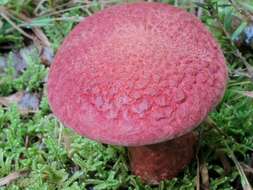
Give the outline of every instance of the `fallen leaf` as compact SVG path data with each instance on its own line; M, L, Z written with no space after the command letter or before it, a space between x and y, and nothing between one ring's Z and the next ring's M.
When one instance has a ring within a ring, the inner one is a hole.
M15 70L14 77L16 78L18 77L25 71L29 64L27 59L27 55L31 54L31 53L35 48L35 46L32 45L22 48L18 51L16 50L11 52L11 54L4 54L4 55L0 57L0 73L4 73L5 70L8 66L7 61L8 63L8 59L10 59L12 66Z
M14 103L18 103L21 99L24 94L24 92L18 92L9 96L4 97L0 97L0 105L6 106L7 107Z
M37 95L38 94L25 93L22 97L18 103L18 104L22 109L26 109L37 110L39 106L39 99Z
M209 177L208 170L207 166L205 162L202 162L200 166L200 170L202 185L202 189L205 190L209 190Z
M6 107L8 107L13 104L17 104L21 114L25 114L34 113L38 111L39 107L39 103L40 103L38 94L34 93L25 92L21 91L22 92L18 92L9 96L4 97L0 97L0 105L2 105Z
M13 172L11 173L7 176L0 179L0 187L3 186L7 185L21 177L23 177L27 175L28 175L28 171L22 171L20 172Z
M12 56L13 65L15 69L16 73L15 72L15 77L17 77L22 74L27 67L28 65L25 60L24 58L23 60L23 55L22 57L20 53L21 49L20 51L15 51L11 54Z
M42 64L47 65L45 66L50 66L52 62L54 57L54 53L52 48L48 47L43 47L45 48L42 48L40 52L40 56Z
M47 91L47 85L48 75L47 75L44 80L43 83L44 81L43 89L42 96L47 96L48 92Z

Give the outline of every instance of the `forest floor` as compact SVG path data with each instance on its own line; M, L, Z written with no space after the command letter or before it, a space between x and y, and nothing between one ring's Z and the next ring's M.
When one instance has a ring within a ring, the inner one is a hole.
M63 40L73 27L85 17L105 8L123 2L119 0L103 0L99 1L77 0L0 0L0 189L7 190L17 190L21 189L38 190L54 189L75 190L81 189L96 190L125 189L190 190L194 189L213 190L224 190L237 189L250 190L253 183L253 4L251 0L208 0L204 1L176 0L162 0L162 2L180 7L196 15L210 30L221 46L227 61L229 72L229 81L223 100L215 110L209 114L209 120L203 123L197 130L200 138L195 159L177 178L163 182L155 186L144 185L136 176L132 176L128 168L127 153L124 148L97 143L80 136L60 124L51 112L48 103L46 90L47 74L55 53Z

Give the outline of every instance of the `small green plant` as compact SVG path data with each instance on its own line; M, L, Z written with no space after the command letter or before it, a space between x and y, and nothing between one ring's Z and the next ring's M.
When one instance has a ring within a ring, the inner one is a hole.
M7 60L7 64L5 68L4 69L4 73L1 74L0 83L0 94L3 95L7 95L13 92L22 90L31 91L29 92L41 90L42 86L43 83L47 74L47 70L44 65L41 64L39 56L37 50L34 48L30 49L24 49L23 54L23 58L21 59L15 60L17 56L21 56L13 53L12 52L8 54ZM23 67L22 70L19 70L19 67ZM20 62L22 61L23 63Z

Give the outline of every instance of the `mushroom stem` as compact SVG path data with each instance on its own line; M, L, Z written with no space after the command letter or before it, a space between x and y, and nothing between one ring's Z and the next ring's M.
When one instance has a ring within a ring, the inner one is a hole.
M130 166L133 173L141 178L145 182L151 184L158 184L161 180L170 179L176 176L181 171L190 163L194 156L194 148L197 141L197 136L193 131L187 134L169 141L164 142L157 144L135 147L128 147L129 152Z

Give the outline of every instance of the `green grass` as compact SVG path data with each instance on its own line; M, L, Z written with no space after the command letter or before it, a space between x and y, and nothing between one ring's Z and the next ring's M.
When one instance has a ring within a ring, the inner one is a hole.
M79 136L61 125L51 113L44 91L48 67L41 63L40 52L34 48L24 53L23 58L26 64L26 70L16 74L14 55L17 50L32 42L14 28L4 17L0 17L0 50L7 59L7 65L0 74L0 96L7 96L22 91L39 94L40 98L39 109L35 113L23 114L16 104L0 107L0 179L14 172L23 172L27 174L5 186L0 187L1 190L15 190L24 189L31 190L62 189L66 190L89 189L104 190L117 189L154 189L158 190L167 189L191 190L197 188L198 168L198 163L196 159L175 179L162 182L157 186L149 186L144 184L136 177L131 174L128 168L127 152L124 148L107 145L103 145ZM188 0L180 1L166 0L162 2L175 4L192 12L197 7L202 7L202 13L200 18L209 28L220 44L226 57L229 70L230 80L223 101L210 115L209 121L202 124L198 129L200 136L198 158L200 166L200 176L204 172L203 167L208 170L209 175L202 176L199 184L203 186L203 177L208 177L210 190L247 189L247 183L252 183L252 174L242 170L243 163L252 167L253 159L253 98L242 95L243 91L253 91L253 82L249 77L253 78L253 72L247 71L247 67L253 66L253 55L248 48L239 49L242 54L241 58L236 47L232 40L240 38L248 22L246 14L253 10L253 4L248 1L226 1L209 0L204 3L194 3ZM82 1L70 4L63 0L56 1L50 0L44 1L39 7L30 0L17 1L13 0L0 0L0 4L8 12L7 16L26 33L39 26L50 42L55 52L64 38L80 19L97 11L120 1L104 1L98 2L94 1L87 4ZM31 22L23 21L18 15L23 12L27 17L32 18ZM239 25L233 28L232 21L235 16L241 19ZM10 48L2 48L7 44Z

